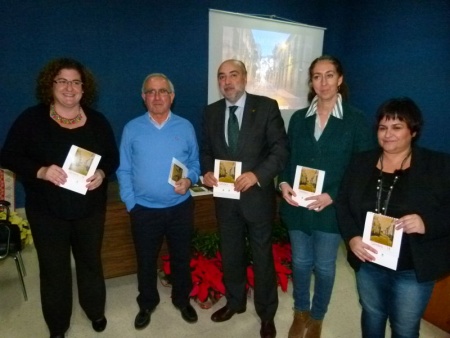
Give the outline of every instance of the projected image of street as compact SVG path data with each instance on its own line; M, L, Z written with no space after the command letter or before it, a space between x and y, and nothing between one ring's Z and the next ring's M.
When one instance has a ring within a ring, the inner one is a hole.
M307 36L269 31L234 27L223 27L223 46L222 55L223 59L235 58L243 61L247 67L247 91L253 93L270 97L278 101L280 109L299 109L308 105L307 98L308 87L307 82L309 64L312 58L310 44Z

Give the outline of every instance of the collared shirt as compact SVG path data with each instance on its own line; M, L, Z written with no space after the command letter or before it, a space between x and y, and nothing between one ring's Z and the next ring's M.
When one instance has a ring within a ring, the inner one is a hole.
M238 107L235 112L239 125L239 128L241 128L244 110L246 98L246 92L244 92L244 93L238 101L234 104L232 104L226 100L225 99L226 104L225 119L225 128L224 130L225 138L228 145L228 131L227 133L228 127L228 122L230 113L229 111L229 107L232 106L238 106Z
M168 121L170 120L171 116L171 111L169 111L168 115L165 121L164 121L160 124L153 118L150 112L148 112L148 115L151 123L158 129L162 129L167 122Z
M305 116L305 118L307 118L316 114L316 118L315 125L314 135L317 141L319 139L323 131L326 126L326 122L322 128L320 125L320 119L318 113L317 115L317 110L318 96L316 95L313 99L307 112ZM333 109L330 113L330 116L333 116L340 119L343 119L343 114L342 99L341 94L338 93L336 103Z

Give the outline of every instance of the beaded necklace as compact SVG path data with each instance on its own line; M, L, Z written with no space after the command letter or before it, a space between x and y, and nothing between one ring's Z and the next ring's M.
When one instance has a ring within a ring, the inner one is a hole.
M395 176L392 183L389 187L387 194L382 207L381 206L381 202L383 182L383 154L380 155L380 172L379 177L377 183L377 196L375 208L375 213L381 213L386 216L387 212L388 206L390 200L393 189L399 178L403 172L403 166L406 161L411 155L411 150L407 155L402 161L401 164L400 169L394 171Z
M82 120L81 107L82 106L79 106L79 110L77 115L74 118L70 119L65 118L58 114L55 109L54 104L51 104L50 107L50 117L54 120L62 124L64 124L69 125L74 124Z

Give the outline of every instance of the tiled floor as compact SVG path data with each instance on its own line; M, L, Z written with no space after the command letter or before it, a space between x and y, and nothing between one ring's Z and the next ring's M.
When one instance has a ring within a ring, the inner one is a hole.
M135 274L106 280L107 290L107 310L108 326L103 333L95 333L76 300L76 288L71 326L66 337L76 338L81 337L125 338L130 337L159 337L164 338L181 337L246 338L259 337L259 322L250 296L248 302L247 312L233 317L229 322L215 323L210 320L210 315L224 304L225 300L221 299L212 309L204 310L195 305L200 319L197 324L189 324L183 321L179 313L172 305L170 299L170 289L160 285L161 303L153 314L151 324L143 331L136 331L133 326L134 318L138 310L135 300L137 294ZM13 259L0 262L0 338L29 338L48 337L49 334L42 316L40 305L38 270L36 253L33 247L28 247L22 252L27 272L25 280L28 293L28 301L24 301L18 280L16 268ZM359 318L360 310L357 298L353 273L345 261L343 247L339 254L336 284L328 313L323 326L322 338L360 338ZM279 291L280 304L275 320L279 337L286 337L292 320L292 302L291 289L286 293ZM425 321L422 321L421 338L442 338L450 336L446 333Z

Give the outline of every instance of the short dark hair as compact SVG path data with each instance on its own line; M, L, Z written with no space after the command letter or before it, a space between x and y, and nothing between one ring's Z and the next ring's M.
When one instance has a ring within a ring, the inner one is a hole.
M321 61L328 61L334 65L339 76L343 76L343 80L341 84L338 89L338 91L341 95L343 100L347 100L349 95L348 87L345 81L344 73L342 65L340 61L336 57L329 55L323 55L313 60L309 68L309 77L308 81L309 89L308 98L308 102L311 102L316 95L312 83L313 71L316 64Z
M415 138L414 136L413 141L417 140L419 136L424 123L421 111L415 102L411 99L407 97L401 97L397 98L393 98L389 99L380 105L377 111L376 116L376 128L378 128L380 122L384 119L390 120L391 119L397 119L406 123L407 126L411 133L411 134L416 133Z
M52 60L46 64L40 72L37 79L36 96L39 102L46 104L50 104L54 101L53 94L53 82L56 75L63 69L72 69L78 71L81 77L83 91L83 95L80 101L80 104L89 106L97 99L97 92L96 83L93 74L86 67L76 60L69 58L59 58Z

